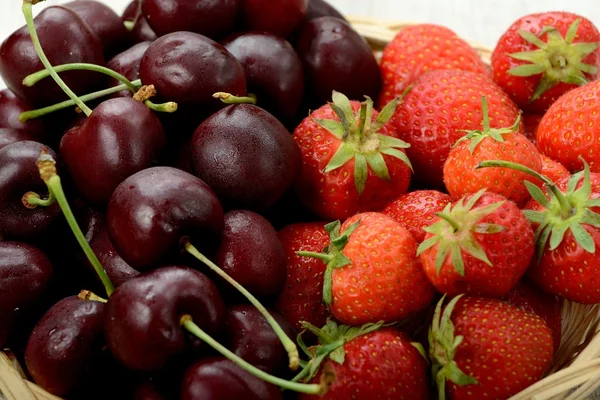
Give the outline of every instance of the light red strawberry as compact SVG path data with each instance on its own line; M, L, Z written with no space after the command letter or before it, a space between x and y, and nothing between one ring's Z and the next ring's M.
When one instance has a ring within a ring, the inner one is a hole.
M598 68L600 64L600 51L598 47L600 40L600 32L589 19L569 12L546 12L526 15L514 22L500 38L492 55L492 64L495 82L501 86L522 109L542 114L563 94L587 82L598 78Z

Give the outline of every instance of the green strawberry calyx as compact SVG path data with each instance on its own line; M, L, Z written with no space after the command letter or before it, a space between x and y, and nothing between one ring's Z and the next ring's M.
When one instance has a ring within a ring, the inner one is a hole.
M527 42L537 47L537 50L520 52L509 54L512 58L530 63L511 68L508 73L514 76L527 77L542 74L540 81L533 94L530 101L536 100L545 92L561 82L569 84L582 85L589 82L584 73L595 74L598 70L596 66L583 63L584 58L595 51L600 43L596 42L582 42L574 43L581 20L579 17L570 25L564 39L556 27L545 27L538 35L526 30L518 30L519 35ZM543 42L540 37L547 33L547 42Z
M521 112L519 115L513 125L507 128L491 128L490 124L487 100L485 96L482 96L482 111L483 121L482 119L483 130L478 130L466 131L462 131L468 133L457 141L454 146L463 141L470 140L470 145L469 150L472 155L479 143L481 143L486 138L490 138L499 142L504 142L503 135L518 132L521 118Z
M590 166L581 158L584 165L584 170L572 175L567 184L567 190L563 192L548 178L520 164L497 160L482 161L476 168L495 167L504 167L527 173L543 181L546 189L546 194L537 186L527 181L524 182L532 198L543 207L543 211L525 210L523 212L530 222L538 226L535 233L536 243L536 258L539 263L549 243L549 251L555 250L563 241L565 233L569 230L578 245L590 253L595 253L595 242L591 236L582 224L588 225L600 229L600 215L591 209L600 206L600 199L592 198ZM583 182L580 187L576 189L582 178Z
M485 192L485 188L473 194L469 199L466 195L458 201L453 208L450 202L441 213L435 213L440 219L424 230L432 236L420 244L417 250L417 256L429 249L437 245L436 266L437 275L439 274L446 258L450 255L453 266L456 272L462 277L465 273L464 268L463 251L492 267L492 264L474 234L492 234L497 233L505 229L502 225L485 223L479 223L481 219L494 212L507 201L505 200L482 207L472 208Z
M324 169L325 174L341 167L351 160L355 159L354 176L355 186L359 196L364 190L368 175L368 167L382 180L390 181L389 172L383 154L399 159L412 169L411 163L403 150L411 146L407 143L395 137L380 134L381 129L389 122L400 102L400 98L396 98L385 106L374 121L372 120L373 108L373 101L366 95L366 101L362 102L360 110L355 114L348 98L341 93L334 91L329 105L339 118L338 120L312 118L317 124L342 141L339 147Z
M463 336L455 336L454 331L454 325L451 320L451 315L457 302L463 296L462 294L453 298L445 308L442 315L441 309L445 299L446 295L437 303L431 327L428 334L430 359L432 360L432 375L435 379L438 390L440 400L445 400L445 389L446 381L449 380L458 385L462 386L479 383L476 379L466 374L462 371L454 360L457 350L464 338Z

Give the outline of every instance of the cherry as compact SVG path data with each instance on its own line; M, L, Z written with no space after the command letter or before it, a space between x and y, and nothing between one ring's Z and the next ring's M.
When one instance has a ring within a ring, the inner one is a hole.
M116 187L127 177L145 168L150 167L163 148L166 140L164 131L158 117L144 104L130 98L119 97L102 102L87 119L64 134L60 144L60 152L64 162L79 192L90 204L105 205Z
M282 37L286 37L291 34L294 30L300 26L305 17L307 8L308 0L281 0L277 1L267 0L241 0L241 14L240 16L242 24L247 30L265 31Z
M216 287L210 279L198 271L183 266L167 266L145 273L124 283L116 289L108 300L105 321L105 332L109 347L113 355L128 368L145 371L158 370L172 357L183 352L186 348L186 336L180 326L180 318L187 313L205 330L212 333L218 332L222 325L224 314L224 304Z
M24 203L24 196L31 191L44 198L48 196L47 188L40 176L36 163L42 149L46 149L52 156L56 157L53 151L40 143L32 141L22 141L11 144L0 149L0 237L21 239L38 237L48 230L55 219L60 213L60 208L55 203L45 207L37 207Z
M151 43L150 41L145 41L136 44L123 52L116 55L107 63L107 67L115 71L124 76L131 81L139 79L139 71L142 58ZM131 97L131 92L128 90L124 90L116 94L121 97ZM110 85L115 86L121 84L116 80L112 80Z
M20 121L19 117L22 113L31 109L32 108L9 90L5 89L5 90L0 91L0 128L10 128L20 130L24 130L30 132L37 137L43 137L48 128L46 127L43 119L32 119L25 122Z
M304 80L302 63L292 46L285 40L274 35L261 32L247 32L228 38L223 44L228 51L236 57L244 69L249 91L257 96L262 107L268 110L281 119L288 120L294 116L302 99L304 88Z
M16 142L25 141L33 141L35 140L33 136L30 132L24 130L20 130L12 128L0 128L0 149L8 145Z
M60 6L52 6L41 11L34 21L42 47L52 65L57 65L69 63L89 63L102 65L104 61L101 44L91 29L73 10ZM2 44L0 48L0 74L9 89L26 102L33 105L44 105L53 104L68 99L62 89L51 80L46 80L30 87L21 84L26 76L45 68L36 51L27 27L22 27L9 36ZM96 73L85 71L70 71L59 74L73 91L84 93L89 91L102 82L102 76Z
M123 24L120 17L108 6L98 1L90 0L76 0L62 5L74 11L90 26L99 39L103 48L105 56L112 56L122 49L127 45L128 37L128 33Z
M0 349L4 346L12 331L19 320L19 316L34 306L46 291L53 274L53 268L47 256L39 249L31 245L19 242L9 241L0 241L0 322Z
M143 14L141 8L141 2L138 0L133 0L125 9L121 18L125 24L129 24L131 28L130 35L131 40L136 43L147 41L151 42L157 39L157 36L150 26L147 19Z
M300 32L296 48L300 57L303 61L309 99L309 106L318 107L327 103L333 90L341 92L348 96L351 100L362 100L364 96L376 97L381 87L381 76L379 67L371 49L365 40L347 22L334 17L322 17L306 22Z
M217 38L231 31L237 20L239 0L142 0L142 10L152 29L160 36L179 31L186 31L195 32L213 38Z
M199 125L194 134L192 142L192 161L196 175L206 182L217 194L223 203L232 208L259 210L264 210L273 204L293 183L301 166L300 150L287 130L277 119L262 108L249 104L236 104L227 107L215 113Z
M223 227L223 209L211 188L201 180L193 175L171 167L152 167L134 174L122 182L115 190L109 202L107 214L107 226L110 237L122 258L136 269L142 269L163 264L175 252L182 237L189 236L199 243L213 243L221 234Z
M306 15L306 19L307 21L315 19L326 16L335 17L344 20L346 20L344 16L335 8L325 0L309 0Z

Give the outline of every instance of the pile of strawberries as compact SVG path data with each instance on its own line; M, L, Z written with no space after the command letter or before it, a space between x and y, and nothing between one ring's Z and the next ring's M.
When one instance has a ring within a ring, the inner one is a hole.
M501 36L488 67L471 46L447 28L428 24L416 25L401 31L384 50L380 65L385 83L379 99L350 99L336 91L330 104L313 111L295 130L293 136L302 151L303 167L295 189L302 203L323 221L289 225L278 233L287 253L288 273L286 287L277 304L278 310L305 331L305 340L318 336L321 345L304 347L311 359L304 371L304 381L317 381L332 372L337 377L324 398L428 399L435 393L451 399L507 399L546 376L561 342L561 303L564 299L583 304L600 304L600 259L595 252L600 243L600 101L600 33L589 19L561 11L523 16Z

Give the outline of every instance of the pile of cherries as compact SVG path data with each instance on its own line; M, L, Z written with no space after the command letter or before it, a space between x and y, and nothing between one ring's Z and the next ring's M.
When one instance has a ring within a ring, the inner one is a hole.
M131 2L121 17L99 1L83 0L46 8L33 18L35 0L24 0L23 11L26 24L3 41L0 50L0 74L9 90L0 91L0 348L8 348L25 367L26 376L49 392L68 399L271 399L291 398L300 392L318 395L325 384L292 383L298 364L295 326L272 309L286 281L286 258L276 233L284 224L316 219L299 205L291 189L301 166L300 152L289 131L313 109L327 103L334 89L352 98L375 97L380 89L380 72L370 47L336 10L322 0L143 0Z

